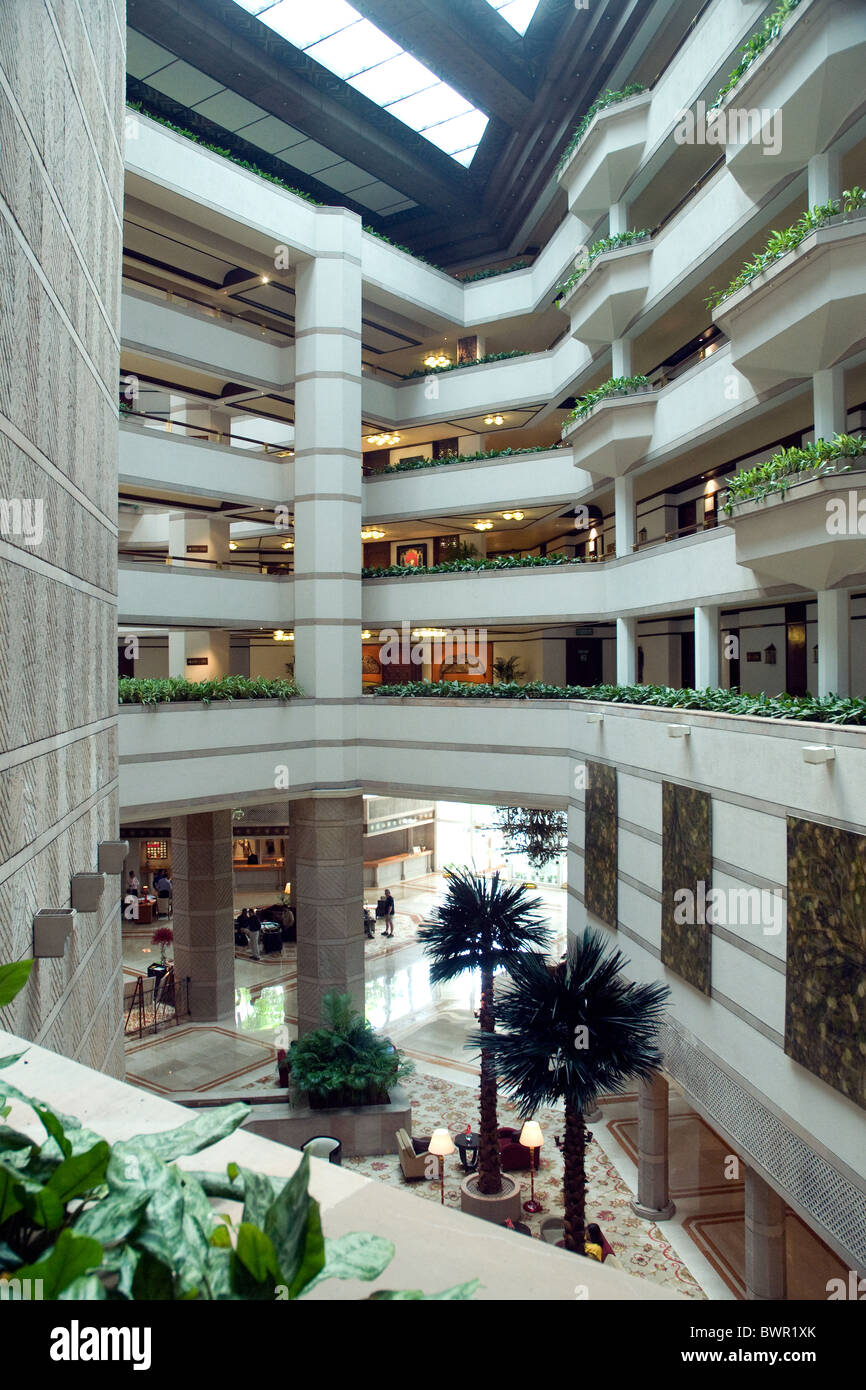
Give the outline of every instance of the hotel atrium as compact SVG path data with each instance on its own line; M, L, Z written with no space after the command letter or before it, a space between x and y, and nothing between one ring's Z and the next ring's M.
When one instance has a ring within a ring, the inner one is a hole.
M750 1321L744 1305L866 1298L866 5L863 0L61 0L1 0L0 57L0 1116L0 1283L45 1277L56 1298L120 1300L428 1297L487 1300L650 1302L652 1319ZM144 1134L151 1194L164 1181L218 1224L181 1258L191 1228L116 1178ZM91 1136L115 1147L89 1186L61 1181ZM290 1250L283 1227L288 1200L302 1207L306 1244ZM57 1274L61 1241L80 1241L75 1271ZM186 1124L184 1144L152 1138Z

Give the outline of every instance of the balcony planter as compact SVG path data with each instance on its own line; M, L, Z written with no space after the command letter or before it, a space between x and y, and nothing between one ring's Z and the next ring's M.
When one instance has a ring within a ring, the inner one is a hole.
M558 176L558 181L567 193L569 210L591 225L620 198L626 186L640 165L646 143L651 92L642 92L608 106L598 112Z
M571 443L574 465L592 474L606 476L617 476L626 472L646 454L651 442L659 391L649 386L625 394L611 396L597 403L590 412L567 429L562 438Z
M592 347L606 345L621 337L645 303L649 286L650 265L653 243L649 240L606 252L596 259L559 305L570 314L572 336Z
M731 362L742 374L765 383L809 376L845 357L862 337L866 306L866 214L861 209L809 234L797 248L782 256L714 309L713 321L731 340Z
M805 0L788 16L779 32L707 119L715 117L728 168L746 193L756 202L784 178L802 169L815 152L824 149L862 101L862 76L866 53L866 32L860 0Z

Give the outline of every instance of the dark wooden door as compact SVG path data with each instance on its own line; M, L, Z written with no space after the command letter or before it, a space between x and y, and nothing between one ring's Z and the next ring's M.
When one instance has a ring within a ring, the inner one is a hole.
M603 679L602 650L602 639L598 637L566 638L566 684L587 686L601 684Z

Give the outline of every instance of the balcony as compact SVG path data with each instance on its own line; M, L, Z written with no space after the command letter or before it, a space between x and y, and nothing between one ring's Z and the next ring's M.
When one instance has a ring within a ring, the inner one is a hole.
M714 310L713 320L731 340L731 364L745 375L767 384L797 376L808 377L847 356L864 336L866 317L866 215L860 212L816 231Z
M742 188L757 202L786 176L802 169L816 152L824 150L863 101L863 70L866 59L866 32L860 0L804 0L785 22L779 37L770 43L721 104L718 120L727 166Z
M387 470L366 476L363 487L363 517L387 522L455 514L475 509L503 509L508 507L550 505L572 499L576 488L571 452L568 448L556 447L546 451L441 465L402 471Z
M817 592L838 586L847 587L863 583L866 576L866 460L850 459L851 472L818 476L814 474L795 476L786 492L773 493L759 501L744 500L735 504L733 515L724 522L735 533L737 561L773 582L794 582Z
M642 92L599 111L561 172L558 181L567 193L569 210L591 225L615 203L619 201L626 186L639 167L646 144L651 92Z
M650 266L653 247L650 241L607 252L597 258L559 306L570 314L572 336L593 348L609 344L622 336L646 303L650 279Z
M571 425L563 436L564 441L570 441L574 465L598 477L622 475L628 471L646 455L653 437L653 429L659 394L654 388L645 388L631 394L611 397L596 404L589 414Z
M282 458L279 451L269 452L258 444L256 450L225 446L218 442L218 433L198 426L191 431L195 437L189 438L178 432L185 427L175 425L170 433L161 421L152 416L153 428L147 428L146 417L135 414L121 417L119 436L119 483L124 487L155 489L209 497L217 496L227 501L272 507L276 498L290 504L293 494L294 461L291 457Z
M122 553L118 569L118 619L123 624L149 624L176 627L246 628L251 627L291 628L294 611L292 579L262 575L258 566L217 566L210 562L183 561L172 564L145 557L135 561Z

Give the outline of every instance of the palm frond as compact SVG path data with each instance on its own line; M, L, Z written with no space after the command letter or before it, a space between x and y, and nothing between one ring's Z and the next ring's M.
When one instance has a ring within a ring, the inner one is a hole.
M510 969L529 951L542 950L548 945L551 933L541 913L543 905L540 898L530 896L522 884L510 884L502 880L498 872L487 878L468 869L448 871L445 898L431 915L431 921L419 927L418 936L430 961L430 978L433 983L447 982L468 971Z

